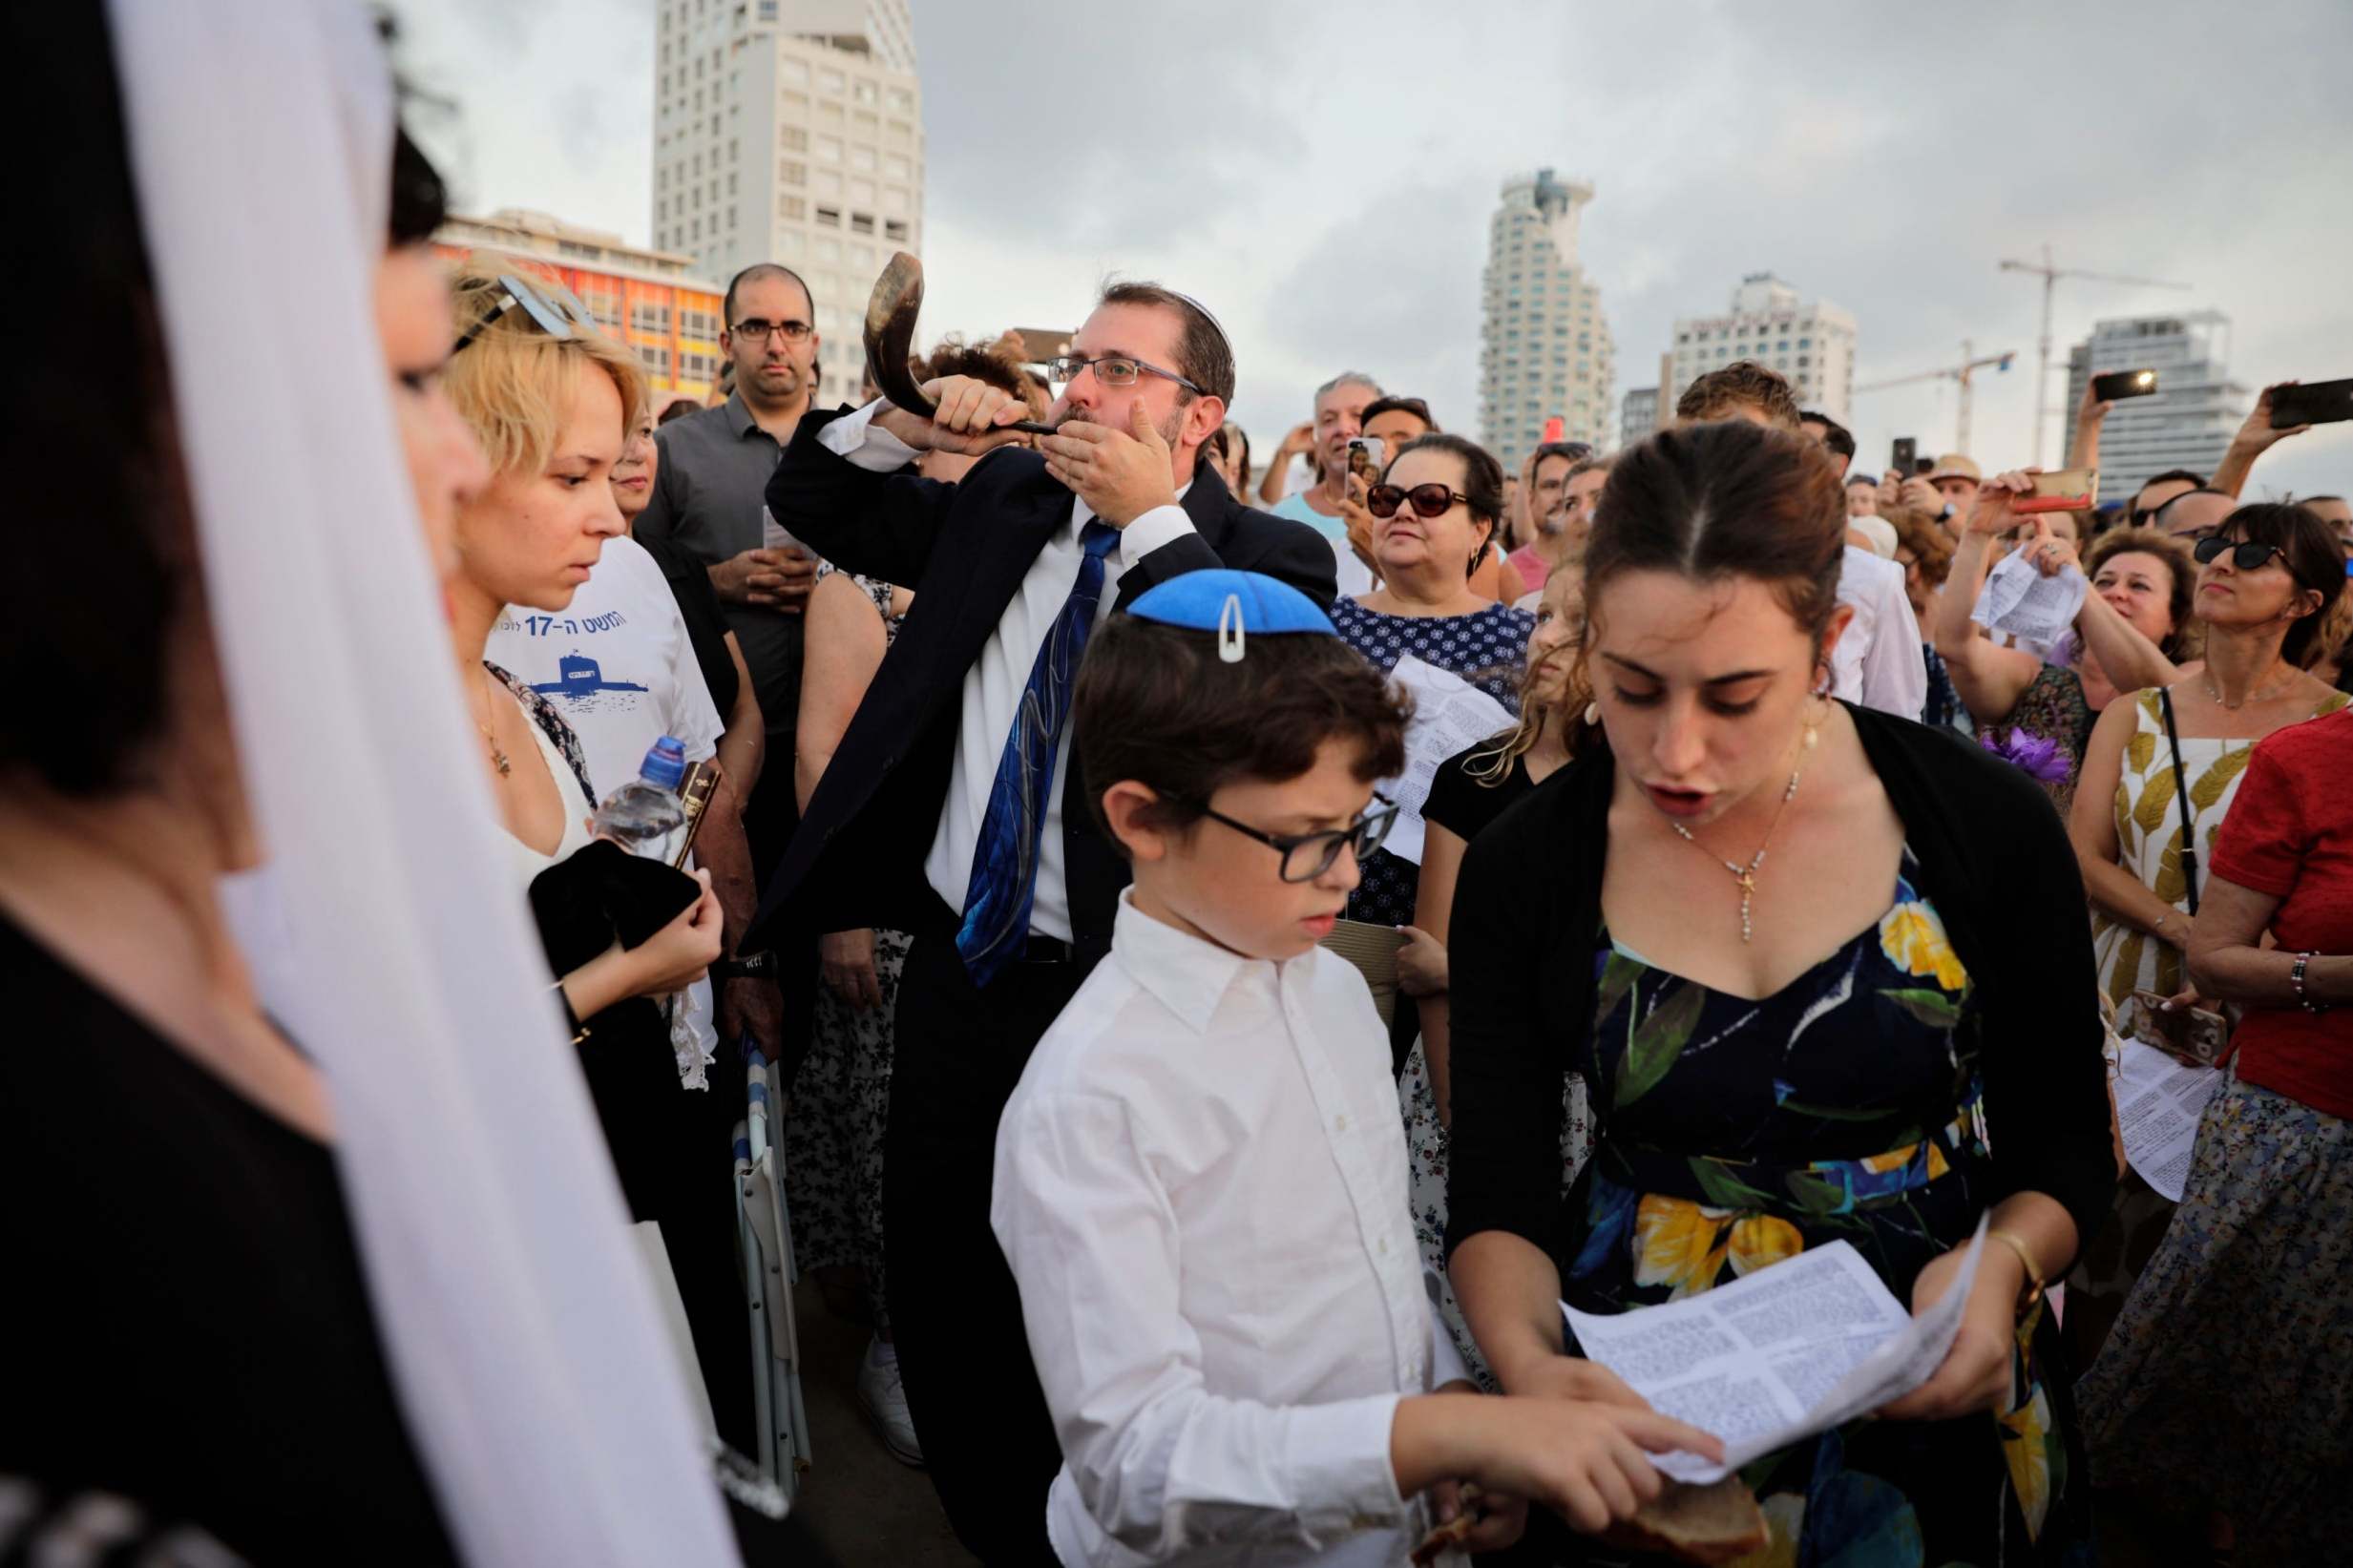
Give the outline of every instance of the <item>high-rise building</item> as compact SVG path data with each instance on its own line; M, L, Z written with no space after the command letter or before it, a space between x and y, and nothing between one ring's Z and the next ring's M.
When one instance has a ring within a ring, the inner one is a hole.
M1564 438L1605 447L1613 433L1613 344L1601 309L1600 289L1579 262L1577 244L1579 215L1595 194L1590 183L1560 180L1549 168L1506 182L1491 222L1488 260L1483 273L1481 419L1483 440L1512 473L1541 438L1549 417L1562 418Z
M1671 382L1664 396L1670 409L1697 376L1739 360L1752 360L1783 375L1792 385L1800 406L1827 413L1841 424L1849 423L1857 328L1853 315L1824 300L1803 301L1796 289L1768 272L1746 275L1733 294L1728 314L1677 319L1674 328Z
M2069 348L2068 404L2070 446L2074 417L2090 376L2117 370L2153 368L2158 374L2158 391L2148 397L2117 401L2103 424L2100 439L2100 503L2129 498L2150 475L2178 468L2212 476L2247 411L2248 388L2229 381L2226 366L2231 324L2222 312L2209 311L2096 321L2091 336Z
M652 401L657 408L681 395L700 401L706 395L721 364L719 337L723 285L693 274L691 258L625 244L619 236L570 224L549 216L517 209L501 209L483 219L452 217L434 233L437 251L455 260L480 248L522 258L567 286L607 330L632 347L651 377Z
M856 397L863 367L859 330L872 283L893 250L920 251L925 157L920 89L908 0L658 0L652 229L657 245L691 256L702 272L723 280L754 261L774 261L792 267L809 282L821 336L819 400Z
M1633 446L1654 433L1658 427L1659 388L1655 386L1628 390L1623 401L1619 445L1621 449Z

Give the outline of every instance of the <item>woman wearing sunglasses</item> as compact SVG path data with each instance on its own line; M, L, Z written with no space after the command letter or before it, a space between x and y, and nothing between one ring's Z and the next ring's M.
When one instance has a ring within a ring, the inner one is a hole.
M1525 650L1535 617L1479 594L1471 577L1492 552L1504 505L1502 470L1492 454L1461 436L1433 432L1402 446L1366 497L1373 519L1372 549L1382 584L1360 598L1341 597L1332 616L1341 638L1376 666L1389 671L1406 655L1471 681L1517 714ZM1378 849L1366 858L1347 912L1349 919L1401 928L1413 920L1418 871L1416 863Z
M2196 993L2185 967L2214 844L2257 742L2278 730L2345 706L2351 700L2299 666L2345 582L2327 526L2299 506L2260 504L2242 507L2198 544L2195 614L2205 631L2205 664L2170 686L2139 691L2108 706L2091 733L2069 829L2090 902L2100 983L2111 1002L2120 1007L2136 992L2154 993L2176 1009L2216 1007ZM2165 1232L2174 1207L2129 1169L2119 1184L2116 1222L2092 1242L2069 1285L2067 1330L2083 1366L2100 1347L2146 1261Z

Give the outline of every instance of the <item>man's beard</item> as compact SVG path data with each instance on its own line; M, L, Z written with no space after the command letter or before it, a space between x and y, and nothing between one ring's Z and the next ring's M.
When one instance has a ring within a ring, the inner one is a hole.
M1072 409L1065 412L1055 424L1058 431L1061 426L1075 422L1104 424L1106 428L1119 429L1123 433L1131 433L1127 422L1124 421L1114 425L1107 424L1092 410ZM1166 421L1154 427L1157 434L1173 451L1185 421L1185 410L1181 408L1172 412Z

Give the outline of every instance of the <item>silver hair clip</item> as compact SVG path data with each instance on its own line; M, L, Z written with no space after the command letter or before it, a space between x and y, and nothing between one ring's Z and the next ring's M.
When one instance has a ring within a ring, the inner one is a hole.
M1238 595L1229 593L1221 609L1218 626L1218 654L1221 661L1229 664L1242 661L1245 655L1245 638L1241 604Z

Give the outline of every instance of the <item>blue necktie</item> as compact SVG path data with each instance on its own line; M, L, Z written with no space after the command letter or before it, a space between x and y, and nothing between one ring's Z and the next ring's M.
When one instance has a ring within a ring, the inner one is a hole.
M1009 959L1019 953L1028 934L1046 807L1053 787L1057 747L1070 709L1072 680L1093 625L1105 574L1104 559L1120 539L1119 530L1092 519L1081 531L1082 557L1079 573L1036 658L997 769L979 835L956 945L976 986L985 986Z

